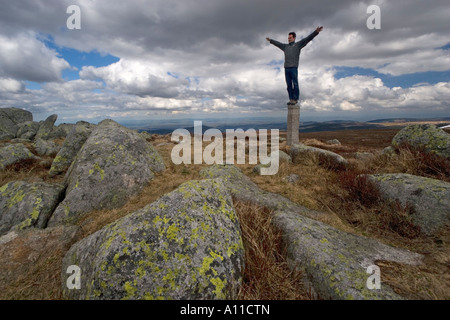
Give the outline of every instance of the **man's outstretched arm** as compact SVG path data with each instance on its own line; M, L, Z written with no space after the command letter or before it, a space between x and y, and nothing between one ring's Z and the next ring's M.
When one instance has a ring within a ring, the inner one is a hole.
M265 39L270 42L272 44L276 46L282 50L284 51L285 46L286 45L275 40L271 39L268 37Z
M314 31L307 37L299 41L301 47L303 47L305 46L313 39L323 30L323 26L319 26L321 27L317 27L315 31Z

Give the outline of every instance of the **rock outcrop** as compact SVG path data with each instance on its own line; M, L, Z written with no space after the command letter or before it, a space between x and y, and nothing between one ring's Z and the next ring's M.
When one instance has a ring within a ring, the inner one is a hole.
M66 177L67 188L65 200L58 206L48 224L55 225L59 223L72 223L81 216L94 210L115 208L124 205L129 198L143 189L154 178L154 173L164 171L165 165L157 150L135 131L126 128L111 120L104 120L98 124L84 144L68 171Z
M317 156L320 164L330 168L341 169L345 168L348 164L348 162L345 158L340 155L330 151L314 147L303 145L305 144L296 144L291 147L290 151L290 155L294 163L298 163L302 161L302 158L306 155L312 154Z
M52 133L54 129L54 125L57 119L57 115L55 114L50 116L49 116L46 120L42 122L36 134L35 139L41 139L46 140L51 138L51 133Z
M0 108L0 140L13 139L17 137L17 133L19 129L19 125L25 122L33 120L31 112L22 109L14 108Z
M60 146L53 141L49 140L44 140L40 138L37 138L33 144L34 149L36 153L40 156L49 156L57 154L61 148Z
M49 173L50 176L54 176L61 173L65 172L70 166L83 145L86 141L92 132L92 131L95 126L83 121L81 121L76 123L72 128L68 134L61 148L54 159L51 167Z
M62 274L64 295L70 299L218 299L230 298L236 295L242 279L244 255L239 223L235 214L231 196L220 180L204 180L184 183L179 188L140 210L107 226L77 243L68 251L63 261ZM69 265L77 265L82 271L81 290L69 290L66 285L67 276L66 271Z
M403 299L388 286L384 284L380 290L371 290L367 288L367 281L370 275L366 273L368 266L375 265L377 260L385 260L411 264L419 264L423 257L418 254L386 245L372 239L347 233L310 218L316 212L294 203L282 196L261 190L246 176L237 167L225 165L217 165L203 169L200 173L204 176L211 178L220 177L236 199L253 203L268 207L274 211L273 224L282 231L290 268L304 271L311 286L316 294L325 299Z
M280 210L275 213L273 222L275 226L283 231L283 238L286 248L288 263L291 269L301 270L307 274L306 283L310 283L314 293L323 299L344 300L399 300L404 299L397 294L387 284L382 284L381 289L369 289L367 283L371 274L367 272L367 267L376 265L377 260L391 261L404 264L417 265L421 264L423 256L406 250L392 247L370 238L355 235L338 230L324 223L301 216L294 212Z
M421 125L411 125L403 129L394 136L392 143L393 147L398 147L405 143L414 147L420 148L424 148L425 151L450 159L450 135L440 128L438 128L434 125L426 124Z
M398 173L394 174L380 174L368 175L369 180L373 182L378 188L383 198L393 201L399 201L403 207L409 206L413 208L413 212L411 216L413 223L421 228L422 232L429 235L446 226L449 226L450 218L450 184L444 181L407 174Z
M31 184L23 181L15 181L6 184L0 188L0 236L6 233L12 229L16 229L20 230L31 227L41 228L45 228L49 218L57 205L64 190L64 186L59 184L51 184L40 182Z
M25 145L21 143L11 144L4 147L0 148L0 170L2 170L9 165L17 163L24 160L33 159L38 159Z
M35 136L41 125L37 122L31 121L26 121L26 122L19 124L19 128L17 132L17 138L32 140Z

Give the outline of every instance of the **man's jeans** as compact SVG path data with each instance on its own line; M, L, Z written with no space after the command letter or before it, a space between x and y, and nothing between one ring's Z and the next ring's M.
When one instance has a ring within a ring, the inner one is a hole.
M298 74L298 68L292 67L294 68L285 68L285 75L289 97L290 100L294 100L298 101L299 99L299 95Z

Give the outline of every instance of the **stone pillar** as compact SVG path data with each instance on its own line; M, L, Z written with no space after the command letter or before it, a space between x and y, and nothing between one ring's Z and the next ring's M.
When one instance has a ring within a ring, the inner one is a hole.
M299 126L300 108L299 104L295 104L297 105L288 105L287 127L287 144L288 146L292 146L299 143Z

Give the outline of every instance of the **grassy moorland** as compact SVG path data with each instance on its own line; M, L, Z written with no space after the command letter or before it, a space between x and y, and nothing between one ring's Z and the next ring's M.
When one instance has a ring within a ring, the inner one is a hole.
M355 178L362 173L387 173L402 172L444 180L450 182L450 162L411 148L403 148L395 155L383 155L379 152L389 144L399 129L388 128L372 130L351 130L300 134L300 141L307 145L325 149L341 154L351 162L347 170L336 170L321 163L318 158L312 155L299 163L289 164L281 161L278 173L272 176L261 176L253 172L253 164L236 165L262 189L279 194L301 205L322 212L319 216L314 217L340 230L373 238L385 243L420 253L426 257L422 266L408 266L382 261L377 262L381 269L382 281L393 287L395 291L408 298L415 299L450 299L450 292L448 267L450 254L448 229L432 237L427 237L410 222L410 209L381 200L377 191L367 180ZM240 220L246 254L244 282L239 294L239 299L310 299L311 296L302 283L302 274L290 272L284 258L281 234L271 224L271 213L268 209L251 204L235 201L235 208ZM139 209L178 187L183 182L200 178L199 171L207 165L174 165L171 160L171 152L174 145L170 140L170 135L154 135L149 141L154 145L163 157L167 168L164 172L157 174L152 183L137 196L132 198L122 208L92 212L78 222L79 231L75 240L79 240L110 223ZM64 252L45 252L35 260L27 273L18 275L2 287L0 299L61 299L61 262ZM0 174L0 186L12 180L62 182L63 176L48 178L47 174L53 157L48 157L42 161L28 161L9 167ZM300 178L296 183L288 183L284 177L296 173ZM372 152L374 157L358 158L356 152ZM342 145L326 144L329 139L338 139ZM281 150L289 153L289 148L284 141L280 146Z

